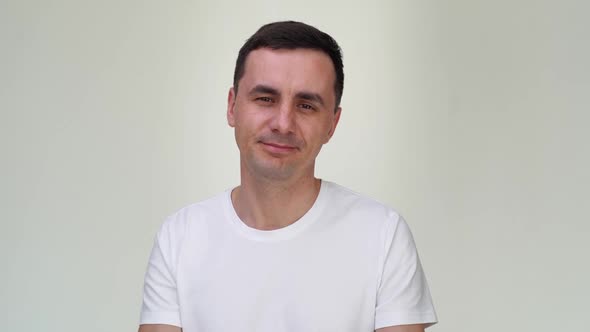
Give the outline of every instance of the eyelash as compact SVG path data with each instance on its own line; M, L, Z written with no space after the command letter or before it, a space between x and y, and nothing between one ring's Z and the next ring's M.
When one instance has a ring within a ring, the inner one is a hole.
M260 97L256 98L256 100L264 102L271 102L273 101L272 98L268 97Z
M304 109L307 110L314 110L316 109L312 106L308 104L300 104L301 107L302 105Z
M273 103L274 101L272 98L268 97L258 97L254 100L260 101L264 103ZM296 106L301 106L302 109L311 111L315 111L316 109L315 107L309 104L299 104Z

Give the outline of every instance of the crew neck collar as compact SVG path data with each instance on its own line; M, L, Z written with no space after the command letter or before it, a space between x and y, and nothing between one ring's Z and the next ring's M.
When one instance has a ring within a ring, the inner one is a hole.
M300 218L290 225L274 230L260 230L249 226L242 221L237 214L234 208L231 197L231 193L235 188L230 189L225 192L225 207L226 214L232 228L238 231L239 234L252 240L261 241L279 241L288 239L294 237L316 221L318 216L326 204L328 187L331 185L328 181L321 180L320 189L317 197L311 208Z

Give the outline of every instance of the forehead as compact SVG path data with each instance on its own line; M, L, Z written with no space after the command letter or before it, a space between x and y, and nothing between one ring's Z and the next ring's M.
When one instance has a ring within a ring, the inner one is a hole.
M310 49L281 49L275 50L267 48L261 48L253 51L246 57L244 74L240 81L240 89L251 87L261 84L269 85L284 93L306 90L325 95L330 98L335 99L334 93L335 75L334 67L329 56L321 51Z

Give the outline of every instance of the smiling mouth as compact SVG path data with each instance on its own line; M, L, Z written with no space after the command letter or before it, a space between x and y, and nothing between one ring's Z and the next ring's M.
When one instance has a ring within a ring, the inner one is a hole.
M276 143L272 142L268 142L260 141L260 143L264 145L267 150L277 153L278 152L290 152L294 151L298 149L296 146L286 145Z
M295 149L295 147L293 146L277 144L277 143L262 142L263 144L274 147L284 149Z

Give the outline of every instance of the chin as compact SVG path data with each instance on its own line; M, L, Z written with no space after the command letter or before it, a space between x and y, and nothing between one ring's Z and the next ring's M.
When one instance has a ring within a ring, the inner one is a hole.
M251 162L248 168L253 175L257 177L262 178L274 180L286 180L292 178L295 173L296 173L296 169L291 165L286 165L283 163L278 163L275 161L259 161L261 160Z

